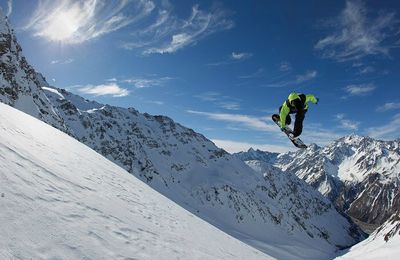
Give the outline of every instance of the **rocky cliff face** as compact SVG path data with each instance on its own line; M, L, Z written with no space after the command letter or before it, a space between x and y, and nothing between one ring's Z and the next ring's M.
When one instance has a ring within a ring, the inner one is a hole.
M43 77L34 70L28 63L22 53L22 48L18 43L15 36L1 10L0 11L0 101L15 107L24 112L41 119L55 127L61 129L66 130L63 120L59 115L41 89L41 87L45 81Z

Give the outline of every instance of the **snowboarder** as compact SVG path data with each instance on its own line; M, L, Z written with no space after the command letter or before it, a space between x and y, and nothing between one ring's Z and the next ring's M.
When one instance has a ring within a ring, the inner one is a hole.
M315 104L318 104L319 99L312 95L311 94L307 95L299 93L290 93L287 100L283 104L279 109L279 115L276 114L271 117L275 118L279 118L281 130L284 130L287 125L290 125L291 121L291 118L289 114L296 114L293 132L288 134L289 138L293 139L301 135L303 127L303 122L305 115L308 110L308 102L311 102Z

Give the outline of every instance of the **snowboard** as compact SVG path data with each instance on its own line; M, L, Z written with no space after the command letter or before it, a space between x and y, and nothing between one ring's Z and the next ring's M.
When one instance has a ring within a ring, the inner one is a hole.
M307 148L307 147L300 138L291 138L289 134L293 132L292 131L290 127L287 126L281 130L287 135L287 136L292 143L298 148ZM280 120L279 115L274 114L272 117L272 119L280 128Z

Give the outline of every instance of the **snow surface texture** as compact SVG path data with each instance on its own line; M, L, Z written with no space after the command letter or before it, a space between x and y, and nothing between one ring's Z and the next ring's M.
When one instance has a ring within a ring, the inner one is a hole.
M52 127L6 105L0 103L0 235L0 259L9 259L146 259L268 259L272 258L229 236L178 206L140 181L130 174L79 142Z
M350 249L343 255L336 259L351 260L358 260L392 259L399 259L400 253L400 213L395 214L379 228L375 232L371 234L369 238L365 240L354 246Z

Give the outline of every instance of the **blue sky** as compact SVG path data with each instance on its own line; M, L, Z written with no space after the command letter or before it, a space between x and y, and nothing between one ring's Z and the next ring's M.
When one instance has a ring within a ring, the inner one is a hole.
M20 0L7 1L1 0L2 11L8 15L25 55L34 68L45 76L50 84L100 102L123 107L133 107L142 112L166 115L204 135L228 151L246 150L251 147L272 151L286 151L294 148L270 119L291 91L314 94L321 99L318 105L311 104L304 123L305 127L302 136L303 142L324 145L341 136L353 133L384 139L399 138L400 122L400 49L400 3L396 1L194 1L188 0L166 1L135 0L115 1L83 1L61 0L26 1Z

